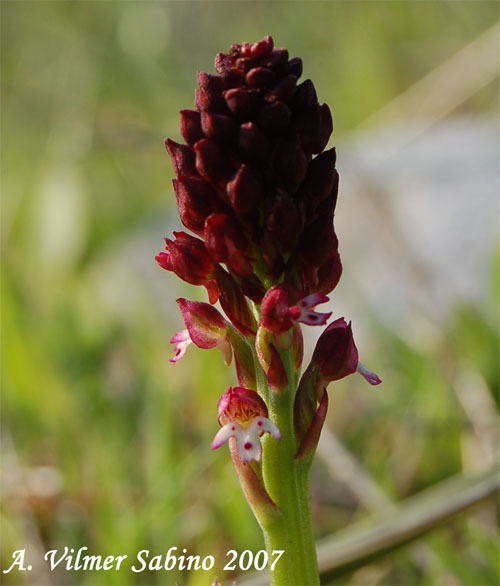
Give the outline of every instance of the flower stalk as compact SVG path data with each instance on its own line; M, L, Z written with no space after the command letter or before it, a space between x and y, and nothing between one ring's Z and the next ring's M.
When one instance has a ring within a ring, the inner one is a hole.
M271 36L256 43L233 45L228 53L215 56L216 75L199 72L194 110L182 110L180 129L185 145L168 139L164 142L177 176L172 183L182 224L192 233L174 232L174 240L167 238L165 250L156 257L158 265L189 283L207 288L208 303L177 300L186 328L171 338L175 348L174 364L183 357L191 343L201 349L219 349L228 367L233 357L240 387L228 387L217 403L219 428L210 447L217 450L226 442L245 497L263 531L270 560L275 550L284 552L269 576L272 585L286 586L319 584L310 502L309 473L328 407L327 385L357 371L371 384L379 384L379 377L360 364L350 325L342 317L328 324L331 313L317 312L316 306L330 301L327 295L337 286L342 270L333 221L338 189L335 149L325 150L333 128L329 106L319 104L312 81L297 82L302 74L301 58L289 58L287 50L275 48ZM304 326L327 326L319 338L311 360L301 377ZM218 301L225 316L214 306Z

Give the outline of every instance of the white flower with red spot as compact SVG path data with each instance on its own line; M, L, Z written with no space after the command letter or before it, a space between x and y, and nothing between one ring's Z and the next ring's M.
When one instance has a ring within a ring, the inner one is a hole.
M262 447L260 441L260 437L265 433L269 433L274 439L281 439L281 433L277 426L268 419L264 417L255 417L246 428L236 422L230 422L223 426L216 435L211 445L212 450L219 448L231 438L235 438L236 442L236 446L240 459L248 462L261 460L262 452Z
M328 302L330 300L327 296L320 293L314 293L303 298L293 306L289 307L288 312L289 318L294 322L299 322L308 325L325 325L328 319L331 315L331 312L327 313L322 313L314 311L314 309L317 305Z
M231 438L235 438L237 451L241 460L247 462L260 461L262 453L260 438L264 433L269 433L274 439L281 439L281 433L277 426L267 418L267 408L264 402L255 391L239 387L232 388L228 387L218 402L218 421L222 427L216 435L211 445L212 450L219 448Z

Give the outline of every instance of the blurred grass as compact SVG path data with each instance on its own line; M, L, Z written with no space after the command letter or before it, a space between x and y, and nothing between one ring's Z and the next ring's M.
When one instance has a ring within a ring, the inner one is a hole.
M26 547L35 556L52 548L88 546L94 554L134 555L143 548L160 555L174 545L193 554L217 556L218 564L210 573L129 573L127 564L119 572L46 574L37 559L30 578L15 572L3 577L5 584L167 584L208 584L216 573L221 579L226 550L262 549L260 533L246 506L225 452L210 453L209 443L216 429L215 406L219 394L234 381L217 353L190 348L188 358L172 368L168 340L181 323L174 301L175 297L203 298L203 293L178 283L171 275L158 274L152 260L166 234L179 225L170 183L172 171L162 146L164 136L178 137L178 109L192 106L196 70L212 71L214 54L235 43L272 34L277 44L304 58L305 76L314 80L320 98L331 103L336 121L336 143L341 143L359 123L499 19L496 2L327 2L41 2L3 2L1 6L2 80L2 425L3 433L2 568L9 567L13 550ZM431 348L415 345L383 327L374 314L371 327L377 341L369 359L383 373L384 385L373 395L352 378L337 384L329 422L395 502L464 469L464 443L470 442L470 424L453 391L456 372L474 372L499 404L497 307L498 287L490 287L480 305L458 307ZM347 579L351 584L491 584L498 575L494 568L496 528L495 519L472 516L428 538L439 559L420 567L404 552ZM366 514L340 487L322 495L322 469L315 465L313 490L318 536L329 534ZM463 106L472 116L494 115L496 88L489 86Z

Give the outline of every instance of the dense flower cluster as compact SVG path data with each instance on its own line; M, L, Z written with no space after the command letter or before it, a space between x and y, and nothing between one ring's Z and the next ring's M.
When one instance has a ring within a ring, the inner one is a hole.
M280 353L292 349L295 372L300 370L302 358L302 337L299 323L324 326L331 314L315 312L315 306L324 303L340 279L342 269L333 222L338 186L334 149L325 150L334 126L328 105L320 105L312 81L298 81L302 74L302 59L289 57L287 50L274 48L271 36L256 43L233 45L227 54L218 54L215 59L216 75L198 72L195 109L181 110L181 134L186 144L165 140L176 174L173 184L182 225L193 234L174 232L174 239L166 239L166 249L155 258L159 265L189 283L206 287L210 304L219 302L229 321L209 304L178 300L187 328L171 338L177 349L173 363L182 357L191 341L200 348L219 348L229 364L233 351L241 387L255 386L255 369L263 369L270 390L277 392L291 383ZM358 370L374 385L381 381L359 364L350 326L340 318L323 332L297 395L296 405L303 436L322 397L314 389ZM265 430L278 439L279 434L262 411L251 420L226 422L216 438L215 447L234 436L241 459L260 460L260 443L254 439ZM245 451L240 440L245 434L252 449ZM231 394L232 404L243 396Z

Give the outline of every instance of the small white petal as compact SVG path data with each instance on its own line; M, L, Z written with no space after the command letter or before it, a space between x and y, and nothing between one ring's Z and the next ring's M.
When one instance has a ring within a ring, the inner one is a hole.
M211 449L214 450L220 447L232 437L236 438L236 446L240 459L247 462L256 461L260 461L262 454L262 447L260 441L260 436L264 433L270 433L273 438L277 439L281 439L281 433L277 426L273 424L270 420L264 417L255 417L248 427L244 428L236 422L231 422L223 426L216 435L211 445Z
M255 417L252 421L248 429L254 429L258 431L259 436L267 432L275 439L281 439L281 433L278 427L268 419L264 417Z
M240 432L236 437L236 443L239 456L240 456L241 460L249 462L254 461L260 461L262 452L262 448L257 430L252 430L249 428Z
M175 353L174 357L168 361L174 364L184 356L188 347L192 342L187 329L178 332L173 336L170 342L171 344L175 344Z
M302 299L297 303L297 306L302 309L312 309L317 305L325 303L329 301L329 299L326 295L319 293L314 293L309 295Z
M211 445L211 449L213 450L217 449L227 442L231 437L235 437L239 435L243 430L239 424L235 422L230 422L222 427L218 432L214 438Z

